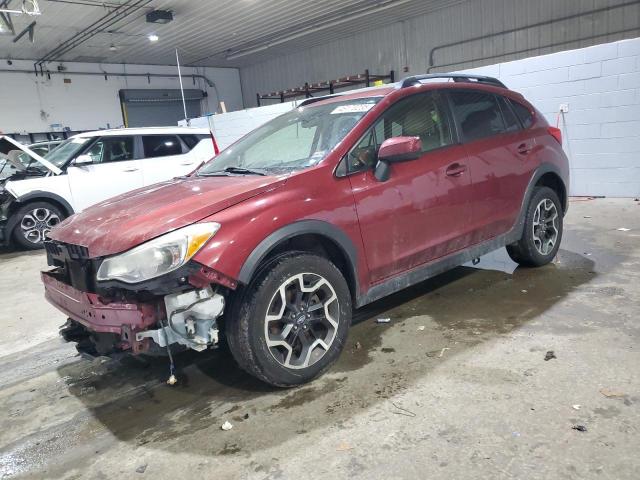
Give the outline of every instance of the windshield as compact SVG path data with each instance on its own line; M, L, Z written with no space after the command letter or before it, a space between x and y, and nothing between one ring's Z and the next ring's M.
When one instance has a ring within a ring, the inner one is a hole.
M71 138L63 142L46 155L43 157L47 160L59 168L61 168L85 146L94 138L90 137L84 138L80 137L75 138Z
M359 98L322 105L297 108L270 121L253 131L222 152L198 171L197 175L202 176L219 174L226 171L230 173L249 173L244 169L256 172L270 173L307 168L316 164L325 158L329 153L352 129L361 118L382 98L380 97Z

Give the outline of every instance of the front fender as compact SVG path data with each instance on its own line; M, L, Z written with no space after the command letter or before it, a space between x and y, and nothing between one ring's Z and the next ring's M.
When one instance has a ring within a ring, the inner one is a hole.
M354 265L357 265L357 253L356 248L348 235L339 228L325 221L308 219L295 222L278 229L267 237L253 250L244 263L240 271L238 278L239 281L246 284L251 280L258 267L271 251L280 244L285 241L299 235L310 234L315 234L327 238L337 245L348 260L350 265L352 277L357 279Z

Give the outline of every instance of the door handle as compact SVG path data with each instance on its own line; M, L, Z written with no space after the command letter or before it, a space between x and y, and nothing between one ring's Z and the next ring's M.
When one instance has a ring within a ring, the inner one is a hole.
M132 168L128 168L121 171L125 172L134 172L139 170L139 169L135 167L130 167Z
M523 143L517 147L517 149L518 153L524 155L528 154L532 149L532 148L529 144Z
M454 177L458 177L462 175L467 169L466 165L461 164L457 163L452 163L454 164L449 165L446 170L446 175L449 176Z

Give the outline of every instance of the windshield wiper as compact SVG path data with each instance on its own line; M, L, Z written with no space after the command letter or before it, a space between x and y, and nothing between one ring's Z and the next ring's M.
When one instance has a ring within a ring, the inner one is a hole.
M229 174L259 175L264 176L267 174L262 170L254 169L250 169L241 167L229 166L223 170L210 172L204 172L197 174L203 176L214 176L224 174L226 173Z

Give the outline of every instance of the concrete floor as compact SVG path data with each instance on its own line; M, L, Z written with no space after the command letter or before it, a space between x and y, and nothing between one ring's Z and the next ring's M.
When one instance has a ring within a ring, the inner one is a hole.
M45 263L43 254L0 253L0 366L0 478L184 478L185 472L195 478L246 479L356 478L371 479L513 479L640 479L640 204L631 200L575 200L566 220L565 237L556 263L539 269L515 269L502 251L483 259L478 269L462 267L357 312L347 347L338 363L327 375L307 386L292 390L272 390L238 370L225 352L180 356L181 381L175 387L166 386L167 368L165 360L106 362L78 359L73 347L56 339L56 329L65 319L45 303L36 273ZM235 426L228 432L219 428L227 419ZM379 317L391 317L390 325L375 324ZM558 358L543 360L550 349ZM586 433L572 429L584 424Z

